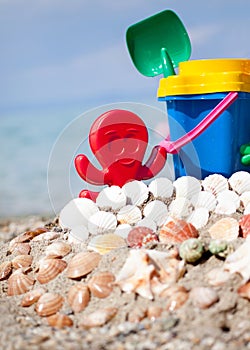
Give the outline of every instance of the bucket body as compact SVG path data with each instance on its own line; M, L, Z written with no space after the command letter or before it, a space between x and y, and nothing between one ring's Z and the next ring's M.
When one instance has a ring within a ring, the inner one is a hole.
M190 143L183 147L174 157L175 176L178 177L186 175L194 176L201 179L213 173L219 173L229 178L235 172L240 170L249 171L250 168L241 164L240 146L245 143L250 143L250 85L248 86L248 79L250 76L248 72L250 60L229 60L225 60L226 64L236 61L237 65L233 72L222 73L214 61L224 61L222 60L204 60L201 65L204 63L203 71L199 71L201 61L198 61L198 68L196 69L195 61L191 61L193 75L184 71L180 71L180 76L174 76L171 83L171 78L167 86L168 91L162 96L162 89L158 91L158 97L160 101L166 101L169 119L170 135L170 140L175 141L191 130L206 117L217 104L231 91L238 91L238 97L234 103L225 111L199 136ZM213 65L218 71L211 76L210 71L213 69ZM235 72L236 68L241 70L241 75ZM185 62L186 67L190 62ZM206 71L209 65L210 70ZM240 61L244 63L239 65ZM215 91L219 89L223 91Z

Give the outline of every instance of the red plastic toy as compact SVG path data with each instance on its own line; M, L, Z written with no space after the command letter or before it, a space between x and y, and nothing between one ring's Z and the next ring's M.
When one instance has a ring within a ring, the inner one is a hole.
M96 185L116 185L121 187L126 183L132 180L145 180L154 177L163 167L167 157L167 153L165 148L161 146L154 147L148 160L143 166L142 163L148 143L148 134L146 126L139 116L127 110L112 110L103 114L96 119L91 128L89 135L89 142L92 151L102 167L102 170L97 169L84 154L77 155L75 159L75 166L78 173L82 179L89 183ZM79 197L89 198L95 201L98 194L99 193L87 190L81 190Z

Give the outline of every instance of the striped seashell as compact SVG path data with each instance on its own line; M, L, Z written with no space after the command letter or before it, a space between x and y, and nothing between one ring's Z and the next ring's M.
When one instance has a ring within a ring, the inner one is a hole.
M250 175L248 172L244 171L238 171L231 176L228 181L230 186L236 193L240 195L247 191L250 191Z
M230 215L236 213L237 209L237 208L234 202L232 202L224 200L225 201L219 201L214 211L214 213L221 215Z
M245 215L246 215L250 214L250 204L249 204L245 207L244 214Z
M45 250L45 256L49 258L61 258L65 256L70 253L72 249L71 245L63 241L58 241L49 245Z
M137 206L133 205L126 205L126 206L119 210L119 211L117 214L117 219L120 224L134 224L138 222L138 221L142 219L142 215L140 210Z
M179 253L181 258L184 260L189 263L193 263L197 261L202 257L204 250L203 244L202 243L199 239L195 238L191 238L182 242L179 248Z
M246 214L248 215L244 215L240 220L239 223L242 236L245 238L249 235L250 235L250 214Z
M147 245L149 243L155 243L159 241L159 239L157 235L149 228L141 226L140 226L133 228L129 233L127 238L127 242L130 248L140 248Z
M202 182L202 186L205 191L213 192L211 193L215 195L215 196L219 193L223 191L228 190L228 180L223 176L219 174L212 174L205 178Z
M60 237L61 237L62 234L60 232L52 231L48 231L44 233L43 233L38 236L34 237L32 241L37 242L42 242L40 241L44 242L46 241L48 242L52 241Z
M187 217L186 221L190 223L197 229L199 229L205 227L208 222L209 217L209 213L208 209L204 207L201 207L196 209Z
M250 191L245 191L247 192L243 192L240 196L240 200L243 205L244 209L245 208L249 205L250 205Z
M209 211L213 211L215 209L217 202L215 195L212 194L212 192L206 191L202 191L197 194L194 195L190 200L192 204L196 209L199 208L205 208Z
M133 180L133 181L126 183L122 188L127 198L127 204L135 205L138 206L144 203L148 198L149 194L149 190L146 184L145 184L141 181Z
M49 316L46 318L49 326L53 326L52 327L61 329L67 327L72 327L73 325L73 321L70 317L65 314L60 313L56 313L56 314Z
M88 250L92 250L99 253L99 254L103 255L111 251L112 250L127 247L126 241L121 237L115 234L110 233L112 234L106 234L94 236L90 241L87 247Z
M218 194L216 198L217 198L218 203L223 202L230 202L234 204L237 210L239 208L240 204L240 199L239 195L234 192L235 191L230 190L226 190L219 193Z
M148 187L149 191L153 194L155 198L165 200L163 199L167 199L171 197L173 193L174 187L171 181L167 178L163 177L159 177L151 181Z
M201 309L205 309L208 308L217 302L219 299L218 293L212 288L210 287L194 287L190 292L190 298L192 301L194 305Z
M228 281L230 277L230 273L227 271L223 270L223 268L212 268L214 269L210 270L206 276L206 278L208 282L211 286L215 286L215 287L223 285Z
M170 215L173 216L180 218L184 218L188 216L192 213L193 209L192 203L187 198L183 197L177 197L177 198L173 200L169 206L168 210Z
M200 235L199 234L197 230L192 224L180 219L176 218L169 218L169 219L160 229L159 234L159 238L160 242L165 243L180 243L190 238L196 238Z
M98 195L96 199L96 203L99 207L103 209L106 208L110 208L114 210L120 209L122 207L126 205L126 201L127 201L126 195L123 189L118 186L111 186L103 189Z
M16 242L18 243L14 243L9 250L10 253L16 255L26 255L30 253L31 249L31 248L30 244L25 242L26 243L22 243Z
M11 248L13 244L18 243L22 243L31 241L33 238L43 233L47 232L47 229L45 228L37 228L37 229L30 231L26 231L23 233L12 239L9 243L9 249L11 252Z
M64 301L64 299L61 295L54 293L47 292L42 295L39 299L35 307L35 310L39 316L44 317L49 316L55 314L60 310L63 305Z
M33 290L26 293L23 297L20 305L23 307L28 307L34 304L39 300L42 295L46 293L46 290L43 288L37 288Z
M98 309L98 310L91 313L87 315L82 318L78 325L80 329L81 328L86 329L94 327L100 327L107 323L108 322L117 314L118 310L118 308L112 307L108 307L106 308Z
M76 198L72 200L61 210L61 211L59 215L59 225L63 228L67 228L71 229L77 226L83 226L87 227L88 221L89 218L95 213L99 211L98 206L92 200L85 198Z
M93 271L98 265L101 259L101 255L99 253L93 252L80 252L73 257L68 264L68 266L66 274L68 278L77 278L82 277Z
M247 283L239 287L237 291L240 296L249 300L250 300L250 282Z
M12 271L12 263L10 261L6 261L0 264L0 281L4 280L8 278Z
M105 271L99 273L92 276L88 283L88 286L90 290L92 295L99 298L105 298L109 296L113 290L113 284L115 280L115 276L110 272L109 271Z
M176 198L179 197L184 197L188 199L191 199L193 196L201 191L201 185L199 180L194 177L190 176L182 176L173 182L173 185L175 189L176 194Z
M153 220L146 217L144 217L144 218L136 223L135 226L141 226L149 228L154 232L158 231L157 230L157 226L155 222L154 220L153 222Z
M156 223L157 226L161 226L166 220L168 216L168 210L167 205L162 202L158 200L155 200L150 202L144 207L143 212L143 214L145 218L152 220Z
M86 284L81 283L77 283L70 288L67 296L67 300L69 304L74 312L74 313L78 313L82 311L88 304L90 300L90 294L89 289Z
M88 223L88 230L91 234L95 235L99 234L108 233L114 232L117 225L117 221L116 217L113 213L109 212L102 211L98 211L89 218Z
M219 220L208 229L208 231L212 239L218 240L231 241L237 238L239 234L239 224L237 220L233 218L227 217L228 218L223 218Z
M33 285L35 282L35 281L32 277L27 275L23 273L22 269L19 269L12 273L8 280L8 288L7 292L8 296L11 296L23 294L27 292Z
M129 233L132 228L132 226L128 224L119 224L114 232L114 234L115 234L123 238L123 239L127 239L127 237Z
M71 243L75 244L79 244L86 241L87 240L89 236L89 232L87 228L84 226L76 226L78 227L74 227L68 234L68 242Z
M67 266L67 265L66 261L59 259L45 258L40 262L39 267L39 271L36 276L37 280L42 284L48 283L49 282L57 277Z
M17 269L19 268L23 268L31 266L33 258L31 255L26 254L24 255L18 255L13 259L12 260L12 264L13 268Z

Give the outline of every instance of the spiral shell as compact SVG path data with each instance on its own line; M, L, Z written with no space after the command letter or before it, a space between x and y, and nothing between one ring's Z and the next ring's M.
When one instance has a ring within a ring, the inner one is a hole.
M228 241L231 241L237 238L239 234L239 224L237 220L233 218L227 217L228 218L223 218L219 220L208 229L208 231L212 239L216 239Z
M94 235L106 233L110 233L114 232L115 228L116 228L117 224L116 216L113 213L109 212L102 211L98 211L89 218L88 223L88 231L92 234Z
M157 235L150 229L146 227L143 227L139 226L134 228L129 232L127 239L127 242L130 247L135 248L140 248L150 243L158 242L159 240Z
M173 183L176 193L176 198L181 197L188 198L186 199L191 199L193 196L201 191L201 185L199 180L194 177L190 176L184 176L180 177L176 180Z
M219 299L218 293L212 288L210 287L195 287L191 290L190 294L190 298L195 306L196 306L201 309L205 309L208 308L218 301Z
M210 253L224 258L233 252L233 247L227 242L222 240L216 239L215 240L211 240L209 244L208 249L210 252Z
M245 192L248 191L250 191L250 175L248 172L244 171L237 171L239 172L235 172L229 179L228 181L230 185L230 186L234 191L240 195Z
M140 219L141 221L142 217L141 211L137 206L133 205L127 205L122 208L121 208L117 214L117 219L120 224L136 224Z
M45 251L45 255L49 258L61 258L65 256L70 253L72 249L70 244L67 243L63 241L58 241L51 244L47 247Z
M204 248L202 242L196 238L190 238L181 243L179 250L180 257L187 262L192 263L196 262L198 260L202 257L204 250Z
M72 309L75 313L78 313L82 311L88 304L90 300L90 295L88 287L85 284L81 283L77 283L70 288L67 296L67 300Z
M53 327L61 329L67 327L71 327L73 326L73 322L71 318L65 314L57 313L56 314L49 316L46 318L49 325Z
M61 273L66 267L67 265L66 261L59 259L55 259L45 258L40 262L39 267L39 271L36 276L38 281L42 284L48 283L50 281L57 277L57 275Z
M115 276L110 272L109 271L105 271L94 275L88 282L88 286L92 294L96 297L101 298L105 298L109 296L113 290L113 284L115 280Z
M94 236L90 241L87 247L88 250L92 250L102 255L103 255L111 251L111 250L123 248L127 246L126 242L123 238L118 235L110 233L111 234L106 234Z
M33 285L35 282L35 281L32 277L27 275L22 272L22 269L18 269L9 277L8 282L8 287L7 294L10 296L18 295L26 293Z
M10 261L6 261L0 264L0 281L4 280L8 278L12 271L12 263Z
M158 200L155 200L150 202L144 207L143 212L143 214L145 218L152 220L156 223L157 226L161 226L164 223L168 216L168 210L167 205L162 202Z
M31 266L33 258L31 255L27 255L28 254L24 255L18 255L12 260L12 264L13 268L17 269L19 268L23 268Z
M164 177L160 177L151 181L148 187L149 191L153 194L156 199L163 199L161 200L167 199L171 197L173 193L174 187L171 181L168 179Z
M219 174L212 174L205 178L202 182L203 189L210 192L214 195L216 196L219 193L223 191L228 190L228 180L223 176Z
M241 231L243 237L246 238L249 234L250 236L250 214L246 214L248 215L244 215L240 220L239 223Z
M159 234L159 238L160 242L165 243L180 243L190 238L196 238L200 235L199 234L196 228L191 224L183 220L175 218L170 218L161 228Z
M127 198L127 204L135 205L138 206L144 203L147 199L149 195L149 190L147 186L141 181L134 180L125 184L122 188Z
M79 327L82 328L100 327L107 323L109 321L115 316L118 311L118 309L114 307L108 307L110 308L105 308L97 310L90 314L83 317L79 323Z
M111 186L103 189L98 195L96 199L96 204L101 208L110 208L114 210L120 209L122 207L126 205L126 199L127 201L126 195L124 190L118 186Z
M21 306L24 307L28 307L32 305L38 301L42 295L46 292L44 288L37 288L33 290L26 293L23 297L21 301Z
M64 300L64 298L58 294L47 292L49 293L44 293L39 299L36 305L35 310L40 317L49 316L57 313L61 308L63 304Z
M98 265L101 259L101 255L99 253L93 252L80 252L73 257L68 264L67 272L66 273L68 278L78 278L86 275L95 269Z

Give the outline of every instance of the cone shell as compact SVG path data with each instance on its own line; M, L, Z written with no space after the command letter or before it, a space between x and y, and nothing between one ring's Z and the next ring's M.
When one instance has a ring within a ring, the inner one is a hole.
M99 253L93 252L80 252L73 257L68 264L68 268L66 273L68 278L77 278L82 277L86 275L95 269L98 265L101 259L101 255Z
M90 300L90 295L88 287L85 284L81 283L77 283L70 288L68 293L67 300L72 309L75 313L81 312L88 304Z
M95 235L99 234L108 233L114 232L117 225L117 222L116 217L113 213L109 212L102 211L98 211L98 212L94 214L89 218L88 223L88 230L91 234Z
M148 187L149 191L153 194L155 198L165 200L163 199L167 199L171 197L173 193L174 187L172 183L169 179L163 177L159 177L151 181L151 182Z
M33 285L35 282L35 281L32 277L27 275L22 272L22 269L18 269L9 277L8 282L8 287L7 294L10 296L23 294L27 292Z
M140 248L148 244L148 243L157 242L159 241L158 236L150 229L146 227L139 226L134 228L129 232L127 239L127 242L129 246L129 247L136 248Z
M247 283L239 287L237 291L240 296L249 300L250 300L250 282Z
M12 263L10 261L6 261L0 264L0 281L4 280L8 278L12 271Z
M188 216L192 213L193 209L192 203L186 198L184 197L177 197L177 198L173 200L169 206L169 213L172 217L173 216L180 218L184 218Z
M79 323L79 327L81 328L85 328L98 327L102 326L112 319L116 314L118 311L118 309L114 307L108 307L110 308L106 308L100 309L90 314L83 317Z
M26 293L23 297L21 301L21 306L24 307L28 307L32 305L38 301L42 295L46 292L44 288L37 288L33 290Z
M192 205L197 209L198 208L205 208L209 211L213 211L215 209L217 202L215 195L211 192L207 191L201 191L193 196L190 201L191 201Z
M237 220L233 218L227 217L228 218L223 218L219 220L208 229L208 231L212 239L220 240L229 241L235 240L238 237L239 233L239 224Z
M198 260L202 257L204 250L202 242L200 241L196 238L190 238L181 243L179 250L180 257L187 262L192 263L196 262Z
M115 234L109 233L111 234L106 234L94 236L90 241L87 247L88 250L92 250L102 255L107 253L111 251L111 250L123 248L127 246L126 241L121 237Z
M186 221L190 223L197 229L199 229L205 227L208 222L209 218L209 213L208 209L204 207L201 207L196 209L187 217Z
M110 272L108 271L104 271L106 272L101 272L92 276L88 283L88 286L90 290L92 295L99 298L104 298L108 297L111 293L113 289L113 284L115 280L115 276Z
M50 326L61 329L67 327L71 327L73 326L73 322L71 318L68 316L64 314L58 313L55 314L47 317L47 321Z
M129 225L136 224L140 219L141 221L142 217L141 211L137 206L133 205L126 205L126 206L119 210L119 211L117 214L117 219L120 224L131 224Z
M201 309L205 309L210 307L211 306L219 300L219 297L217 293L213 288L207 287L196 287L192 289L190 293L190 298L195 306L196 306Z
M149 194L149 189L143 182L135 180L125 184L122 188L127 198L127 204L135 205L138 206L144 203L148 198Z
M67 265L66 261L59 259L54 259L46 258L41 261L39 267L39 271L36 276L38 281L42 284L48 283L50 281L57 277L57 275L61 273L66 267Z
M191 176L182 176L173 182L173 185L175 189L176 195L176 197L183 197L189 199L191 199L193 196L201 191L201 185L199 180Z
M191 224L183 220L175 218L170 218L161 228L159 234L159 238L162 243L180 243L190 238L196 238L200 235L199 234L196 228Z
M248 172L244 171L240 171L235 173L229 178L229 180L228 181L230 185L230 186L236 193L240 195L247 191L250 191L250 175Z
M155 200L150 202L144 207L143 212L143 214L145 218L152 220L156 223L157 226L161 226L164 223L168 216L168 210L167 205L162 202L158 200Z
M250 236L250 214L246 214L248 215L244 215L240 220L239 223L241 231L243 237L246 238L249 234Z
M49 258L61 258L65 256L70 253L72 249L70 244L67 243L63 241L58 241L51 244L47 247L45 251L45 255Z
M78 244L84 242L88 239L89 235L89 233L88 229L84 226L76 226L78 227L74 227L68 234L68 241L69 243Z
M63 297L58 294L54 293L44 293L39 299L36 305L35 310L40 317L49 316L55 314L60 310L62 306L64 301Z
M118 186L111 186L103 189L99 194L96 199L96 204L97 204L99 208L110 208L114 210L120 209L122 207L126 205L126 199L127 201L126 195L123 189Z
M219 174L212 174L207 177L202 181L202 185L205 191L209 191L210 192L214 195L216 196L219 193L223 191L228 190L228 180L223 176Z
M62 228L67 228L71 229L77 226L83 226L87 227L88 221L89 218L95 213L99 211L98 206L92 200L85 198L76 198L72 200L61 210L61 211L59 215L59 223Z
M15 257L12 261L12 264L13 268L17 269L19 268L23 268L31 266L33 258L31 255L27 255L27 254L25 255L19 255Z

